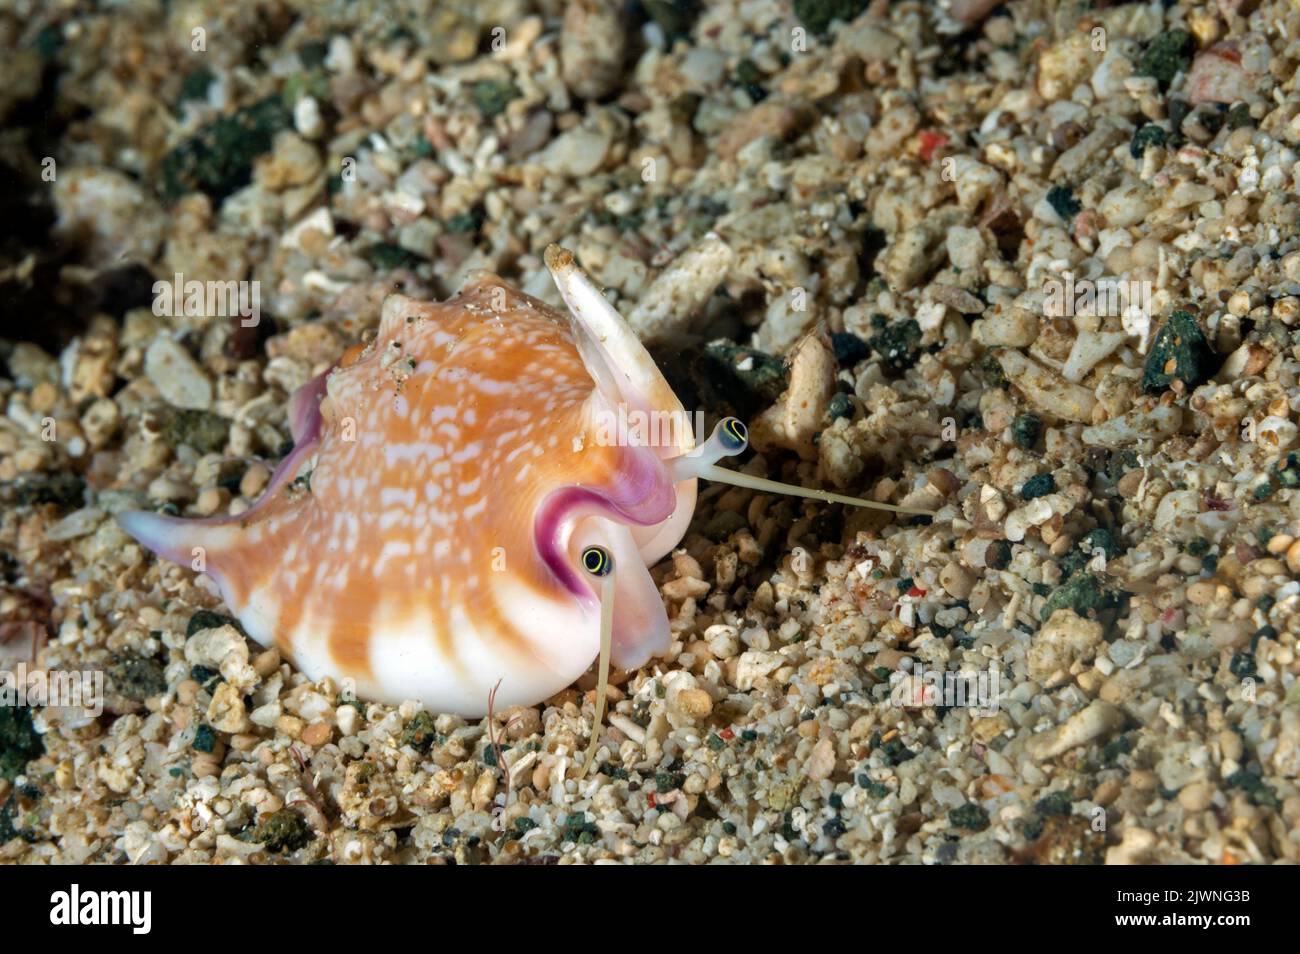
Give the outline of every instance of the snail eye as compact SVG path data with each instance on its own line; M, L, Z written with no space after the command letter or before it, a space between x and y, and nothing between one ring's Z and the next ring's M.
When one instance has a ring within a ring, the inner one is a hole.
M592 546L585 549L581 556L582 564L585 570L594 576L601 577L608 575L613 567L612 558L608 550L599 546Z
M738 418L728 417L721 422L718 431L721 442L729 451L738 452L746 446L748 441L748 435L746 427Z

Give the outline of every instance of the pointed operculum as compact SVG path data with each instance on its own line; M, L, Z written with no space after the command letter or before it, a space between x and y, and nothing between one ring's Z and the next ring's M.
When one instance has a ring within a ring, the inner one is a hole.
M569 251L553 244L545 251L545 261L572 316L576 345L604 400L598 402L603 413L616 415L620 403L627 413L638 412L649 415L651 437L660 441L650 449L662 460L693 450L695 442L687 413L636 334L577 263ZM681 541L695 508L696 481L692 479L675 484L677 505L671 517L658 525L629 528L645 563L655 563ZM670 440L662 440L664 426L671 427Z
M660 457L671 457L694 448L694 440L686 413L677 397L632 329L565 249L552 245L546 250L545 259L560 292L574 319L580 352L599 383L603 383L597 369L590 368L595 356L612 375L618 391L618 396L628 409L655 412L666 416L659 419L672 421L674 439L671 445L657 448Z

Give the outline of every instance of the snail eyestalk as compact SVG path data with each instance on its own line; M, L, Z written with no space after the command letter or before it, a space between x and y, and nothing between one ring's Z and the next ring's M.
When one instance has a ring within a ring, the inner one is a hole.
M725 469L717 464L720 459L741 454L749 443L746 427L737 418L723 418L706 441L694 450L666 462L674 482L695 478L703 478L755 490L907 514L934 516L933 511L896 505L843 495L820 489L805 488Z
M608 550L598 546L590 546L583 551L581 561L585 570L600 580L600 641L597 691L591 736L578 778L585 778L593 761L597 750L606 701L612 644L614 592L615 588L613 559Z

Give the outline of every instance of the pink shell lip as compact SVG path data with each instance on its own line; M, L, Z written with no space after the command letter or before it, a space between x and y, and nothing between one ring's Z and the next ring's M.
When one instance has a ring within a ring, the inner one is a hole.
M587 605L595 605L595 595L588 580L575 569L561 544L561 530L578 515L593 513L624 524L651 526L664 522L673 514L677 504L676 492L663 465L653 454L643 450L625 452L614 480L608 487L568 486L549 494L539 507L534 520L534 540L539 557L570 593Z
M294 391L290 398L288 409L290 429L295 445L309 442L319 435L322 423L320 404L327 391L327 379L335 368L331 367Z

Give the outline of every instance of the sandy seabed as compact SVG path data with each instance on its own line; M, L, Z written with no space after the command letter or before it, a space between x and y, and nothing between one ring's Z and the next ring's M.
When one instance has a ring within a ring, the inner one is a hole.
M0 858L12 863L449 862L1265 863L1300 860L1300 558L1298 161L1300 9L1280 0L1147 4L725 0L707 3L152 2L97 7L8 1L0 9L4 237L0 237L0 651L10 672L102 672L103 710L96 717L42 706L0 706ZM541 255L551 242L570 248L657 356L686 408L747 420L757 452L739 465L752 473L936 512L919 521L708 484L682 546L654 569L675 638L668 657L615 677L594 773L580 780L577 761L594 728L594 675L545 701L478 720L356 700L243 637L209 578L144 551L112 519L128 508L191 516L240 514L259 497L290 443L287 397L374 329L387 294L446 299L478 268L559 306ZM185 282L207 283L191 308Z

